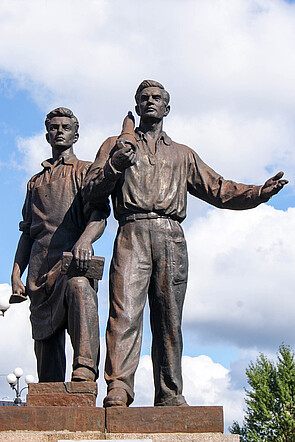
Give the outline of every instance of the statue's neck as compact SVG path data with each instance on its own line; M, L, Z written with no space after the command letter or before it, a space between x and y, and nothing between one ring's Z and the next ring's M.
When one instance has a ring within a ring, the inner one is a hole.
M163 129L163 120L157 121L144 121L140 120L139 128L138 129L142 132L148 137L157 140Z
M52 148L52 157L54 161L54 162L62 157L63 157L66 159L71 156L72 156L74 152L73 151L73 146L70 146L70 147L64 150L61 150L56 148Z

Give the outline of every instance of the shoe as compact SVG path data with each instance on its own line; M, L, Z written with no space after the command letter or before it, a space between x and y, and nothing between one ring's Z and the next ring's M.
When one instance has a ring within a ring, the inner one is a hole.
M95 373L90 369L86 367L77 367L72 373L72 375L71 380L74 382L84 382L88 381L95 382Z
M156 406L158 407L161 406L171 406L184 407L188 407L189 405L183 396L180 396L180 397L169 399L162 402L158 402L153 405Z
M183 403L177 406L182 407L189 407L189 404L186 402Z
M126 390L122 388L114 388L109 391L107 395L104 399L103 404L104 408L113 407L127 407L127 404L128 398Z

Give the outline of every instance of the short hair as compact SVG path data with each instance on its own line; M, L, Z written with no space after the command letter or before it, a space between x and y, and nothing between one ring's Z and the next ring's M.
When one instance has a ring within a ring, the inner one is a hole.
M45 120L45 124L47 131L49 130L50 122L54 117L66 117L70 118L73 122L75 126L76 133L78 133L79 125L78 119L77 118L70 109L64 107L60 107L55 109L48 113Z
M143 89L150 87L157 87L163 90L163 97L166 103L167 106L170 100L170 96L168 92L168 91L165 90L164 86L160 83L156 81L152 80L145 80L141 82L136 91L135 98L137 104L139 104L139 101L140 95Z

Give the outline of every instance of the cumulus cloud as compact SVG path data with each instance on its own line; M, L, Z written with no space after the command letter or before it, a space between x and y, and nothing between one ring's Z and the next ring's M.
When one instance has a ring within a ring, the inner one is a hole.
M38 172L41 168L40 164L44 160L51 157L50 145L46 142L44 133L31 136L33 137L25 138L19 137L17 140L18 153L22 156L22 162L16 161L16 167L26 172L28 176L30 176Z
M168 133L173 134L174 139L188 145L196 150L204 161L225 177L240 182L246 182L256 184L261 184L271 175L283 169L291 182L294 176L295 154L294 148L295 132L295 125L277 116L268 117L264 116L258 118L252 115L246 118L242 115L233 115L228 112L213 111L202 115L185 119L181 117L172 117L167 122Z
M220 405L224 407L225 425L226 430L232 423L234 419L242 422L243 414L243 406L244 392L242 388L235 388L231 383L230 371L207 356L203 355L197 357L183 356L182 361L183 383L184 387L183 392L188 403L192 406L198 406L205 405L207 406ZM140 360L139 366L135 378L135 397L134 406L153 406L153 394L154 390L152 374L152 364L150 356L144 355Z
M24 375L31 374L36 377L36 367L34 355L33 344L31 337L31 328L29 320L29 302L23 302L25 303L12 305L6 313L4 317L0 317L1 354L1 369L0 386L1 396L13 399L14 395L6 381L6 375L11 372L17 367L21 367L24 371ZM0 284L0 295L1 299L9 300L11 292L11 287L7 284Z
M25 7L20 0L13 3L4 2L1 9L1 33L9 43L1 47L1 66L4 72L13 74L20 84L36 94L36 99L41 103L65 97L91 109L106 104L108 111L116 112L118 103L115 97L127 98L135 86L134 82L146 77L162 75L162 81L181 94L177 100L183 108L195 112L195 98L199 98L198 105L202 107L216 106L216 100L221 107L232 106L242 101L247 108L258 101L265 111L269 111L269 105L283 107L294 101L293 82L295 68L293 50L295 35L294 25L295 15L294 6L281 1L262 0L245 2L240 0L197 2L186 0L181 3L174 1L158 3L154 0L149 0L149 8L144 8L134 0L127 1L125 8L121 8L118 0L112 2L88 0L81 5L70 1L43 3L36 9L34 0L27 1ZM152 20L145 26L147 16L152 10ZM112 96L115 102L110 103L108 95ZM56 12L57 6L59 11L58 18Z
M243 349L276 350L282 341L292 345L295 341L293 322L295 276L294 272L295 256L294 242L295 238L295 208L289 208L286 212L275 209L269 206L260 206L254 210L238 212L211 210L207 215L196 220L189 228L187 233L190 261L190 275L184 315L184 327L192 336L204 343L227 343Z
M92 159L97 148L104 138L120 131L121 121L128 110L134 107L133 95L139 81L146 77L155 78L163 82L172 94L172 110L167 122L167 129L172 137L197 149L207 162L223 174L236 180L259 181L267 177L267 171L285 167L291 179L294 174L294 93L293 80L295 72L294 54L295 34L295 6L282 1L258 0L245 2L241 0L195 2L190 0L177 1L157 3L150 0L146 9L133 0L129 0L123 9L118 1L87 1L82 4L67 1L42 3L36 9L34 1L28 0L24 9L21 1L2 3L0 18L0 34L7 43L0 48L0 68L3 78L13 78L20 88L28 90L38 105L45 111L64 104L75 111L81 121L81 144L89 140L86 150L81 149L81 157ZM34 138L20 141L30 143L28 151L34 163L37 146ZM152 10L153 19L146 25L146 18Z

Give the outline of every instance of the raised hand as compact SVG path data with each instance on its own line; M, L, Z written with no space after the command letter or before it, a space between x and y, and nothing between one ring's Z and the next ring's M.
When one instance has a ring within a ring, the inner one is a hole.
M121 171L122 171L133 165L135 162L136 153L135 150L135 146L129 142L125 141L124 139L120 138L117 142L117 148L111 158L111 163L116 170Z
M281 179L285 173L281 171L274 176L267 180L261 189L261 197L267 199L276 194L288 183L288 180L282 179Z

